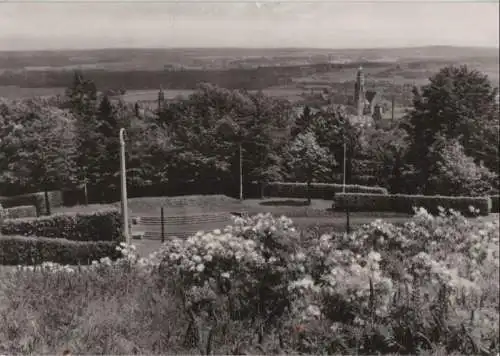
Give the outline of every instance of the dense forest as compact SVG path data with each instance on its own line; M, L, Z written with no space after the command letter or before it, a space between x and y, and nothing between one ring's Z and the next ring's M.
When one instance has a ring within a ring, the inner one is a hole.
M375 62L371 63L321 64L306 66L291 66L265 67L246 69L212 70L199 70L127 71L83 70L85 77L93 81L100 90L123 88L130 90L157 89L161 86L165 89L195 89L200 82L206 82L229 89L237 89L244 88L248 90L259 90L274 86L291 84L294 77L305 77L313 74L324 73L339 69L353 68L353 71L361 65L366 68L382 68L387 67L388 63ZM73 70L27 70L25 71L6 71L0 74L0 86L15 86L35 88L48 87L67 87L73 78Z
M259 193L254 188L262 183L273 181L341 182L344 163L343 147L346 142L346 182L385 186L392 192L474 196L488 193L498 188L498 132L499 124L497 90L484 74L463 66L444 68L429 79L430 84L413 88L412 106L404 118L387 126L360 127L351 123L342 106L331 106L314 113L307 107L297 116L288 101L246 91L226 89L212 84L201 84L187 99L174 102L165 102L154 108L137 108L132 104L110 100L90 78L74 72L66 96L58 98L41 98L0 102L0 195L52 189L65 189L79 195L86 186L91 202L118 200L119 188L118 130L124 127L127 131L127 155L130 196L190 194L219 194L236 195L239 185L239 146L242 153L243 179L246 196Z

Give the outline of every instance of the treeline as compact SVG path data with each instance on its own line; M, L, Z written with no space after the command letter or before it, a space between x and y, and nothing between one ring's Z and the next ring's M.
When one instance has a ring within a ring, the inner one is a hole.
M206 70L150 71L122 71L86 70L82 72L86 78L94 82L100 90L123 88L130 90L137 90L158 89L161 85L165 89L195 89L200 82L207 82L224 88L233 89L244 88L248 90L261 90L273 86L291 84L294 77L308 76L317 73L323 73L344 68L358 68L361 64L365 67L385 67L388 63L375 63L326 64L320 64L304 66L286 66L264 67L248 69ZM63 70L28 71L19 72L7 71L0 74L0 85L5 86L12 85L22 87L38 88L43 87L66 87L70 84L73 77L73 71Z
M65 189L73 203L115 201L119 199L119 129L126 128L128 190L131 196L197 194L222 194L238 196L241 179L244 185L244 197L259 196L259 186L272 181L342 183L345 144L346 182L385 186L393 193L482 196L498 190L498 172L499 108L495 98L498 91L482 73L464 67L444 67L430 79L430 84L414 89L412 108L404 119L382 127L363 127L352 124L342 105L314 112L307 107L300 115L295 115L290 102L242 90L223 89L212 84L202 84L186 100L161 103L159 108L145 109L110 99L102 95L93 81L76 72L64 98L0 102L0 195L11 195L33 191Z

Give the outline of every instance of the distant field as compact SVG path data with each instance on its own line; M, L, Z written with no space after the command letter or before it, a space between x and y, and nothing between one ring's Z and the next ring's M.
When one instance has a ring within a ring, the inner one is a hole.
M65 88L23 88L15 86L0 86L0 97L11 99L16 99L33 97L38 96L51 96L60 94L64 94Z

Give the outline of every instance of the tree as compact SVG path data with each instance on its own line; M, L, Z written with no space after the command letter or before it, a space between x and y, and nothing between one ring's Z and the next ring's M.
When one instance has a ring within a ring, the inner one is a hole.
M75 71L72 86L65 91L69 102L70 110L76 118L75 126L77 141L77 151L76 164L78 169L77 174L77 178L84 190L85 194L85 203L88 203L87 189L88 183L94 181L98 176L99 167L97 162L98 158L98 152L97 148L98 142L98 137L96 117L97 105L97 89L94 83L89 80L85 80L80 72Z
M343 168L344 158L350 163L358 156L361 150L360 141L363 131L361 127L353 125L349 120L347 115L344 111L342 107L324 109L316 115L311 122L308 130L314 133L319 145L328 149L330 155L334 157L330 169L332 181L335 179L335 169L339 165L333 165L333 162L342 162ZM352 164L346 164L346 172L338 172L343 174L345 173L347 177L346 181L350 181L352 174ZM346 151L344 156L344 147Z
M328 151L317 143L316 138L312 132L308 132L304 134L299 134L291 144L289 150L289 165L292 170L294 170L297 177L306 182L307 186L307 198L309 205L311 202L310 187L313 180L323 178L328 166L332 163L332 157L328 155Z
M313 115L309 106L307 104L303 109L303 110L302 114L297 117L295 121L295 126L292 131L292 136L296 136L300 133L304 133L309 126L310 126Z
M65 187L73 182L75 146L74 118L66 112L53 107L39 107L35 100L25 106L17 107L22 111L16 115L10 116L8 120L4 119L1 126L2 148L7 165L2 172L1 178L4 183L17 185L29 190L35 189L44 191L47 210L47 214L50 214L50 206L48 196L48 190Z
M396 193L405 192L408 190L407 183L410 183L406 176L409 168L405 162L410 140L405 130L396 127L390 130L374 129L366 130L361 140L362 158L366 159L375 170L374 174L377 178L377 184L383 186L389 187L391 192Z
M481 164L476 164L472 158L466 155L463 147L456 138L449 141L441 139L435 143L436 160L432 175L429 183L433 194L448 195L478 196L487 195L491 192L494 187L498 188L495 175Z
M429 79L429 84L423 86L420 90L414 89L413 108L409 113L405 127L412 140L408 158L415 166L420 191L426 193L430 188L428 187L432 166L431 148L441 135L447 140L456 139L464 148L465 154L471 157L478 163L482 160L489 169L496 171L498 166L498 104L495 98L498 93L498 89L493 87L487 76L475 70L470 70L465 66L456 67L450 66L442 69L434 76Z
M238 148L239 178L239 199L243 201L243 157L242 146L246 137L246 132L242 126L237 122L231 118L225 117L218 122L218 132L225 138L231 141L235 142Z
M95 155L97 162L98 171L94 178L93 182L95 186L100 186L103 190L110 189L118 189L118 183L120 164L120 159L119 154L120 146L118 134L121 126L118 120L118 110L112 104L106 95L101 100L95 117L96 123L96 135L97 142Z

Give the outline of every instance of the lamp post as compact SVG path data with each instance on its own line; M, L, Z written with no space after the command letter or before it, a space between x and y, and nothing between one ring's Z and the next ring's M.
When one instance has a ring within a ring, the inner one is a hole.
M130 237L128 221L127 191L126 180L126 166L125 145L125 141L124 136L126 133L124 128L121 128L119 132L120 146L120 166L121 188L121 204L122 224L123 234L125 238L126 243L130 245Z
M343 152L343 193L345 193L346 179L346 148L345 137L344 135Z
M244 137L243 130L240 123L248 121L252 117L241 118L238 123L229 117L224 117L218 124L217 131L225 137L235 139L237 142L238 151L239 175L239 197L240 201L243 201L243 157L242 146L244 142Z
M346 187L346 182L347 154L346 132L347 124L347 119L344 119L343 122L344 126L343 131L343 185L342 190L343 188L343 193L345 193ZM346 197L345 202L346 224L346 232L350 234L350 220L349 207L348 200Z

